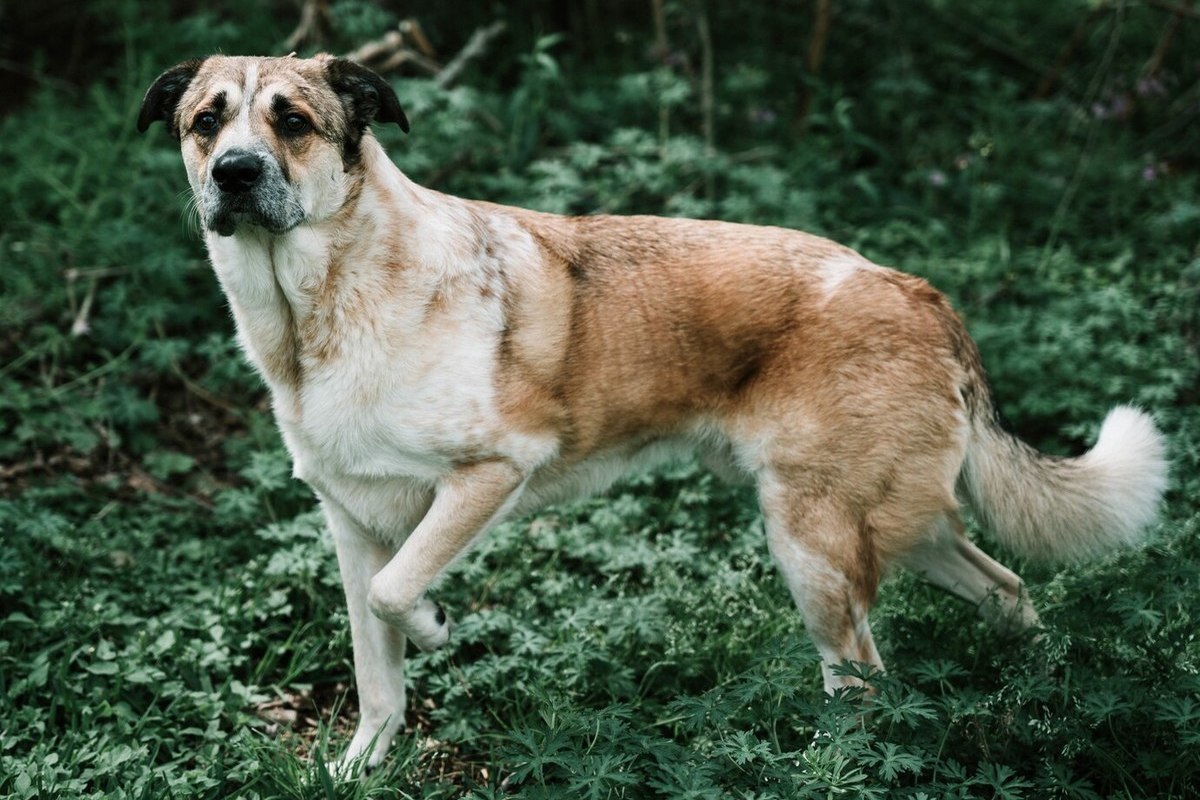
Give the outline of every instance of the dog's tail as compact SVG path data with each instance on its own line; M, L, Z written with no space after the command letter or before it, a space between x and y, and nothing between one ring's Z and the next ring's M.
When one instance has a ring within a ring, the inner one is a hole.
M961 390L968 416L968 442L958 482L981 521L1004 545L1028 557L1051 562L1080 561L1141 540L1156 517L1167 484L1168 466L1164 439L1147 413L1122 405L1109 411L1093 448L1077 458L1064 458L1041 454L1002 427L977 348L959 318L946 307L941 318L965 377Z
M1008 547L1032 558L1053 562L1076 561L1103 554L1117 546L1138 543L1154 520L1166 485L1168 468L1164 440L1147 413L1122 405L1109 411L1093 449L1074 459L1043 455L1001 427L981 369L968 371L973 391L967 391L970 432L965 462L959 480L980 520Z

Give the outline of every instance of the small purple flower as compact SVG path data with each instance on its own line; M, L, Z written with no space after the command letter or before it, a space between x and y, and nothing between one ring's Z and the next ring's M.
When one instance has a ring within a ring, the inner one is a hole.
M1135 88L1135 93L1140 97L1152 97L1161 96L1166 93L1164 85L1157 77L1151 76L1145 76L1138 79Z
M1160 175L1156 164L1146 164L1141 171L1141 177L1143 181L1150 182L1155 181Z
M948 181L946 174L941 169L934 169L929 172L928 177L928 182L931 186L939 188L945 186Z
M1093 117L1100 120L1108 120L1123 121L1130 117L1135 109L1131 97L1128 93L1122 92L1121 93L1108 95L1103 100L1092 103L1090 110Z

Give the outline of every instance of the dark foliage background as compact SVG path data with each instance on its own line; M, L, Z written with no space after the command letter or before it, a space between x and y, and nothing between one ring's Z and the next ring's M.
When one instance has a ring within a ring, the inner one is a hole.
M1194 797L1200 781L1200 646L1197 642L1200 287L1200 15L1188 0L980 0L839 0L446 3L333 0L327 21L293 43L301 2L0 2L0 795L19 797ZM457 194L569 213L659 213L789 225L825 234L931 281L952 297L982 349L1005 414L1028 440L1053 453L1081 452L1111 404L1130 401L1151 410L1170 437L1174 476L1161 523L1147 546L1058 572L999 553L1027 577L1049 629L1038 642L996 640L965 607L900 574L886 586L872 621L890 668L865 727L854 696L825 701L813 651L768 560L752 501L690 465L630 480L606 497L503 526L454 571L439 594L461 621L449 650L411 660L412 727L385 768L358 782L334 783L323 766L353 724L348 637L333 557L307 491L292 480L258 381L240 359L223 301L184 213L186 184L178 153L160 129L140 138L132 128L143 90L160 70L197 53L350 52L406 21L415 20L430 45L390 73L414 128L379 132L395 159L414 179ZM478 29L501 20L506 27L447 89L435 77Z

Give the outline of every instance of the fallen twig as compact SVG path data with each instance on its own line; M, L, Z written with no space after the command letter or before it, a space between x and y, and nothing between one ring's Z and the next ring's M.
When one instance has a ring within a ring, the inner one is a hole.
M83 301L76 315L72 324L70 333L72 337L79 337L88 333L90 329L90 313L95 297L98 283L98 279L94 278L89 282L87 291Z

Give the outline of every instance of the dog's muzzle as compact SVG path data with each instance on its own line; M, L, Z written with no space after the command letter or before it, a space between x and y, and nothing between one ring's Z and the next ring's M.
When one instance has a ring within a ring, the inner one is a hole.
M278 164L261 152L245 149L231 149L216 157L211 166L210 179L202 194L201 202L206 227L223 236L233 235L241 225L255 225L275 234L282 234L299 224L304 219L304 213L293 188L288 185Z

